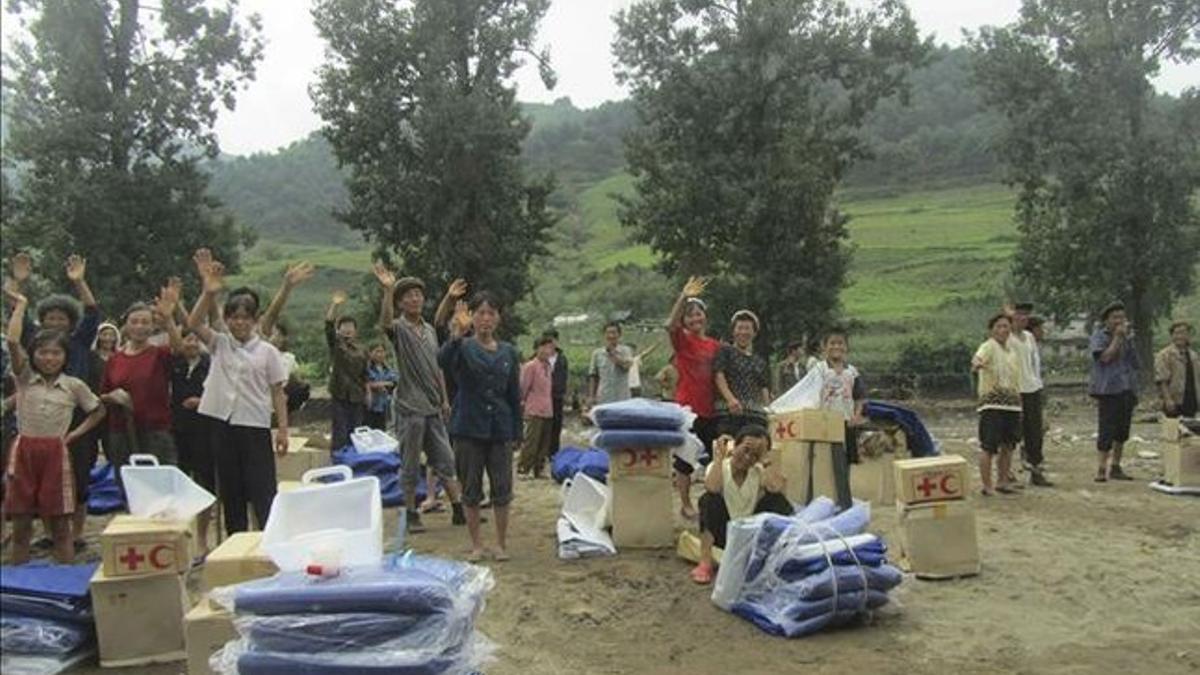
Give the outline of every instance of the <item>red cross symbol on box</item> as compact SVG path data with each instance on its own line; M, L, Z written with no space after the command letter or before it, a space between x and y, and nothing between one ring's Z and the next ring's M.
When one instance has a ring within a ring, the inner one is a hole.
M122 563L131 571L137 571L139 564L145 560L145 556L137 552L138 551L132 546L128 548L126 553L117 559Z
M920 483L916 485L916 489L922 493L927 500L933 492L937 491L945 495L955 495L958 491L954 479L954 475L949 473L941 476L939 480L928 475L924 475Z
M648 468L657 465L658 454L651 450L643 450L642 455L642 460Z

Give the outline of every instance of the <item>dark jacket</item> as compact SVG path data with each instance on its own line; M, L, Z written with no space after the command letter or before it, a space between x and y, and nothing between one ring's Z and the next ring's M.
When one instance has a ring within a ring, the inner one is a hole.
M205 425L205 418L195 410L189 410L183 407L184 400L194 397L198 398L202 396L204 389L204 384L210 369L210 356L202 354L189 375L187 359L181 356L174 356L171 378L172 394L172 419L175 433L194 433L202 430Z
M457 385L450 425L450 435L495 442L510 442L519 440L522 435L522 416L519 381L520 361L516 348L506 342L500 342L496 352L487 352L474 337L448 340L439 353L439 363L453 378Z
M559 402L563 401L567 392L568 382L568 361L566 355L561 349L556 349L557 357L552 375L552 399Z
M340 337L337 333L334 321L326 321L325 326L326 339L330 354L332 369L329 381L329 394L332 399L354 403L363 403L365 399L366 374L369 358L367 350L356 340L351 340Z

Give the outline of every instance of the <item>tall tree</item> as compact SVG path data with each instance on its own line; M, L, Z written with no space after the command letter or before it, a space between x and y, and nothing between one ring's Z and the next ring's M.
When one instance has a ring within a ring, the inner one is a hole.
M209 245L236 268L238 247L248 239L229 217L217 212L218 203L205 194L209 177L196 166L202 157L215 157L219 149L212 128L220 107L232 110L237 87L251 80L261 52L258 17L237 18L237 1L161 0L156 6L138 0L12 0L8 11L27 29L4 57L6 100L10 126L5 161L20 166L19 208L4 245L7 251L19 246L41 249L50 260L61 260L72 251L89 258L89 276L102 302L117 312L131 301L148 297L168 275L178 274L193 249Z
M1193 0L1133 0L1113 1L1025 0L1019 21L1007 27L983 29L971 42L976 54L975 72L986 102L1004 115L1006 123L996 145L1008 169L1008 180L1020 190L1015 213L1022 236L1014 269L1019 281L1060 315L1094 311L1113 299L1124 299L1136 331L1135 343L1146 364L1151 353L1155 320L1170 313L1174 299L1192 289L1200 241L1200 217L1194 200L1200 183L1197 156L1200 140L1194 120L1200 119L1200 92L1193 88L1173 106L1156 99L1151 81L1164 60L1188 62L1200 55L1200 5Z
M848 263L846 220L833 201L834 188L865 149L858 130L879 99L905 91L907 75L925 60L928 50L903 2L886 0L869 11L853 10L840 0L644 0L617 15L618 80L630 85L641 125L627 137L626 156L635 179L636 196L623 200L622 222L661 255L663 271L674 275L713 274L713 293L721 316L742 305L757 309L763 318L765 342L775 347L787 339L824 328L836 314Z
M389 0L319 0L313 12L318 30L327 43L327 61L312 92L329 140L340 163L349 167L349 208L339 215L350 227L363 233L385 256L397 255L402 272L421 276L435 288L458 276L468 279L474 288L492 290L510 307L531 290L530 264L544 249L545 232L553 222L545 203L553 187L550 178L527 181L520 159L521 144L531 128L516 102L512 76L526 54L538 59L546 86L554 86L547 54L533 52L538 26L550 0L418 0L402 4ZM524 324L509 309L504 324L507 334L520 334Z

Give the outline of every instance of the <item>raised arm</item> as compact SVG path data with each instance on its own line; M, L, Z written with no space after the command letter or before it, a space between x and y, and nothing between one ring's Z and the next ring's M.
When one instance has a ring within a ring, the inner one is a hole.
M439 304L434 319L434 326L438 327L445 326L453 315L456 303L464 297L468 291L468 283L463 279L459 278L454 280L450 285L446 293Z
M217 295L224 286L224 265L212 260L204 269L201 294L188 319L188 327L194 331L204 344L212 346L215 334L213 326L206 322L215 307Z
M162 316L169 339L170 350L174 353L178 353L182 348L182 337L179 325L176 322L174 315L179 303L179 287L170 282L161 289L156 304L158 313Z
M6 338L9 347L11 362L11 369L15 376L24 369L28 357L22 344L25 316L29 300L20 292L17 284L11 283L5 285L4 292L6 297L12 304Z
M71 254L66 261L66 270L67 276L74 286L79 300L85 308L97 308L97 301L86 279L86 260L77 254Z
M325 334L327 346L331 353L337 350L336 320L339 307L346 302L347 296L344 291L338 290L332 294L330 305L329 303L325 317Z
M373 266L373 271L382 288L382 295L379 322L380 328L387 332L391 331L395 318L395 308L394 304L396 276L380 261L376 261Z
M692 276L684 286L680 294L673 305L668 322L668 329L674 331L682 328L684 312L688 299L701 296L704 291L708 282L703 277Z
M302 261L286 268L280 288L278 289L266 311L260 319L259 324L260 335L269 339L293 290L313 277L315 273L315 266L306 261Z
M711 450L713 459L706 473L704 482L706 491L715 494L721 494L723 490L723 482L724 460L728 453L728 445L734 439L726 434L714 440Z

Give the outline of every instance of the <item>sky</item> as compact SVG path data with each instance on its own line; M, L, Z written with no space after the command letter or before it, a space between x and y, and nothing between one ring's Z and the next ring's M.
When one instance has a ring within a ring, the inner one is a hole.
M215 128L224 153L245 154L274 150L303 137L320 126L307 91L323 58L323 45L312 24L310 12L311 0L240 0L244 11L260 13L266 46L255 80L239 94L235 111L222 111ZM554 0L541 26L539 42L548 47L559 81L554 91L545 90L533 64L524 67L515 78L520 101L549 102L566 95L577 107L591 108L605 101L624 98L627 94L613 79L611 45L615 30L611 17L635 0ZM962 44L962 30L977 30L979 26L1006 24L1016 19L1021 0L907 0L923 36L933 34L939 43ZM1200 62L1186 66L1166 64L1155 86L1172 94L1200 83ZM872 0L849 0L852 5L869 6Z

